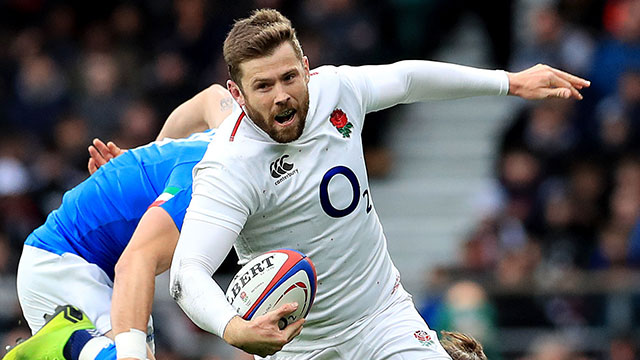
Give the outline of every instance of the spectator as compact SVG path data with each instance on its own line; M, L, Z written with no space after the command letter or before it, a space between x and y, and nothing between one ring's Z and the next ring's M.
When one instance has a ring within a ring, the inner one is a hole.
M634 360L638 358L637 348L637 344L634 340L632 336L627 334L624 334L613 337L610 342L608 358L611 360Z
M528 356L524 359L529 360L567 360L581 358L580 354L577 354L572 343L567 339L557 335L553 335L549 336L542 336L536 339L532 342Z
M9 118L13 127L25 133L32 133L42 140L50 140L50 136L58 116L67 109L69 99L67 89L66 79L50 56L43 54L38 54L31 56L26 56L19 61L19 68L15 83L15 97L12 105L9 110Z
M594 47L594 41L585 29L572 25L565 20L554 5L550 4L534 6L527 15L530 27L531 38L525 40L524 44L515 51L511 68L515 71L533 66L537 63L545 63L578 74L586 75L591 67L591 60Z
M608 4L605 14L605 25L609 32L608 36L599 41L595 54L591 72L589 76L592 82L591 90L596 99L613 94L620 78L625 71L640 69L640 0L611 0Z
M118 130L118 124L117 120L121 115L122 110L128 102L126 91L120 86L121 68L113 56L107 53L90 53L85 57L81 70L82 88L77 95L76 106L81 115L87 119L90 137L113 138Z

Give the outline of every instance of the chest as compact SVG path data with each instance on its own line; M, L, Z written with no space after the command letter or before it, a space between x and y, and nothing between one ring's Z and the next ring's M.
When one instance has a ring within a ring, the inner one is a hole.
M258 243L266 249L289 246L301 250L301 243L287 243L288 239L298 240L303 238L306 244L324 240L328 236L359 216L367 216L371 209L368 187L368 181L359 132L346 136L333 126L327 126L324 131L320 131L309 141L295 145L288 145L272 150L262 163L255 169L261 173L261 186L255 191L261 195L260 205L249 217L242 234L247 243Z

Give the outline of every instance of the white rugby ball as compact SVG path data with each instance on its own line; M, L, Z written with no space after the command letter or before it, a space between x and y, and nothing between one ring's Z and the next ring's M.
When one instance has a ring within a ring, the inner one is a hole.
M307 256L297 251L289 249L280 249L265 253L253 259L243 266L231 281L226 293L227 300L246 321L255 317L260 316L287 303L298 302L298 308L291 314L280 320L279 327L282 329L287 325L307 316L315 297L317 282L315 267Z

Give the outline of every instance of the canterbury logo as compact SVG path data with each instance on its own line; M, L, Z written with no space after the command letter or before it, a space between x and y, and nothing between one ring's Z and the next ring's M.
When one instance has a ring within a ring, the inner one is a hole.
M289 171L293 169L294 165L289 163L285 162L285 159L289 157L289 155L284 155L270 164L270 172L272 177L277 179L278 178L285 174Z

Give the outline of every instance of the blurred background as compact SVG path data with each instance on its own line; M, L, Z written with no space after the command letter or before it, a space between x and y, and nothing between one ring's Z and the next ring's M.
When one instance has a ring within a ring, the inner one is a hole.
M153 140L171 110L214 82L224 84L228 74L221 58L222 42L234 19L247 16L252 8L276 7L292 20L312 67L328 64L375 64L407 59L437 60L514 72L542 62L592 80L591 88L583 91L584 101L524 101L508 97L489 97L408 105L369 115L364 133L366 157L376 209L385 228L391 254L420 311L432 328L465 331L483 342L490 359L639 359L640 331L640 49L640 0L494 0L489 2L466 0L238 0L140 0L100 2L28 0L0 0L0 243L0 341L4 346L29 335L16 298L15 272L24 239L59 204L63 193L86 178L87 147L93 137L112 140L127 149ZM158 359L251 359L245 354L198 330L169 299L165 276L159 280L154 311ZM232 255L218 278L224 286L236 269Z

